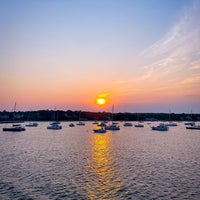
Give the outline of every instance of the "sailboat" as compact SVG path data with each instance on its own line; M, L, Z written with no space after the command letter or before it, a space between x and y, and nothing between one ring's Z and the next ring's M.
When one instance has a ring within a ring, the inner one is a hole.
M55 121L54 121L47 126L47 129L57 130L62 129L62 125L61 127L60 123L56 118L56 111L55 111L54 115ZM54 109L56 110L56 108Z
M133 126L140 128L144 127L144 125L138 122L138 123ZM137 119L139 122L139 114L137 112Z
M75 125L81 126L85 126L85 123L81 121L80 120L81 110L79 113L79 122Z
M190 119L191 121L183 123L186 125L193 126L195 126L195 122L193 121L192 120L192 109L191 111L191 115Z
M164 126L177 126L177 123L172 122L171 119L171 112L169 110L169 122L164 124L166 125Z
M25 131L26 129L25 128L20 125L22 124L12 124L12 126L10 127L5 127L4 126L3 131L9 131L16 132ZM15 120L16 114L15 116L16 107L16 103L15 101L13 113L13 117Z
M105 129L108 130L120 130L120 128L117 124L113 122L113 118L114 108L114 103L112 106L112 123L108 125L105 126Z
M29 119L30 121L29 117L30 119L30 114L29 112L27 119L28 117L28 119L29 123L24 126L29 127L37 127L38 125L38 123L36 122L30 122Z

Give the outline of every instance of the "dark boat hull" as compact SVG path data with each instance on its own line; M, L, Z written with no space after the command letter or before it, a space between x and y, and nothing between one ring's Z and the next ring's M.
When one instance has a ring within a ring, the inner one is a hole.
M189 127L186 127L186 129L199 130L200 130L200 126L193 126Z
M16 132L25 131L25 128L3 128L3 131L9 131Z

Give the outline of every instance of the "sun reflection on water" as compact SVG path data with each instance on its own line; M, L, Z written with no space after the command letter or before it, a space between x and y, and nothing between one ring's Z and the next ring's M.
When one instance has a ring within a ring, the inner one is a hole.
M88 158L87 163L88 161L89 170L87 170L87 174L86 175L88 180L85 185L86 187L87 195L89 199L114 199L111 197L115 196L116 198L116 193L120 190L121 186L119 172L117 172L115 168L115 164L111 149L110 142L110 135L109 133L101 135L102 134L91 134L92 140L92 153L91 158Z

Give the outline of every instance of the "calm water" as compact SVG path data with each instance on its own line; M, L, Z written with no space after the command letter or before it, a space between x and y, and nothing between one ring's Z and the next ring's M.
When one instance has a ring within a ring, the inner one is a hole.
M95 127L91 122L87 122L85 126L77 126L70 128L67 122L62 122L63 130L46 130L48 123L39 123L39 127L27 127L25 132L14 133L12 132L2 132L2 128L8 125L0 124L0 199L6 200L9 199L74 199L83 200L92 199L140 199L144 200L153 199L186 199L195 200L200 199L200 130L186 130L184 123L178 123L178 127L170 127L169 132L164 132L152 131L150 126L157 123L148 124L144 122L145 128L125 127L120 123L121 131L111 131L104 134L94 134L91 130Z

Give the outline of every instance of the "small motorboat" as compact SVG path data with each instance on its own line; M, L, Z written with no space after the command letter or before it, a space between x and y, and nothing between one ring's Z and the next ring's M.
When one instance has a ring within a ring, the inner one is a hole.
M62 129L62 126L56 123L51 123L48 127L47 125L47 129L57 130Z
M168 131L169 127L164 124L159 124L158 126L154 126L153 125L152 130L164 131Z
M95 134L96 133L106 133L106 130L103 128L99 128L101 129L95 129L93 130Z
M106 126L106 122L99 122L97 125L97 126L104 127Z
M27 127L37 127L38 125L38 123L36 122L31 122L25 125Z
M178 126L177 123L171 122L167 123L165 123L165 126Z
M58 121L52 121L54 122L50 123L50 125L59 124L61 123Z
M19 123L16 123L12 125L12 127L21 126L23 126Z
M105 128L107 130L120 130L120 127L118 125L114 124L109 124L111 125L106 125Z
M74 123L70 123L69 126L70 127L74 127L75 126Z
M145 126L144 125L140 123L136 124L133 126L137 127L141 128Z
M85 126L85 123L80 121L75 125L81 126Z
M134 125L130 122L125 122L123 125L123 126L128 127L129 127Z
M195 122L186 122L183 124L193 126L195 125Z

